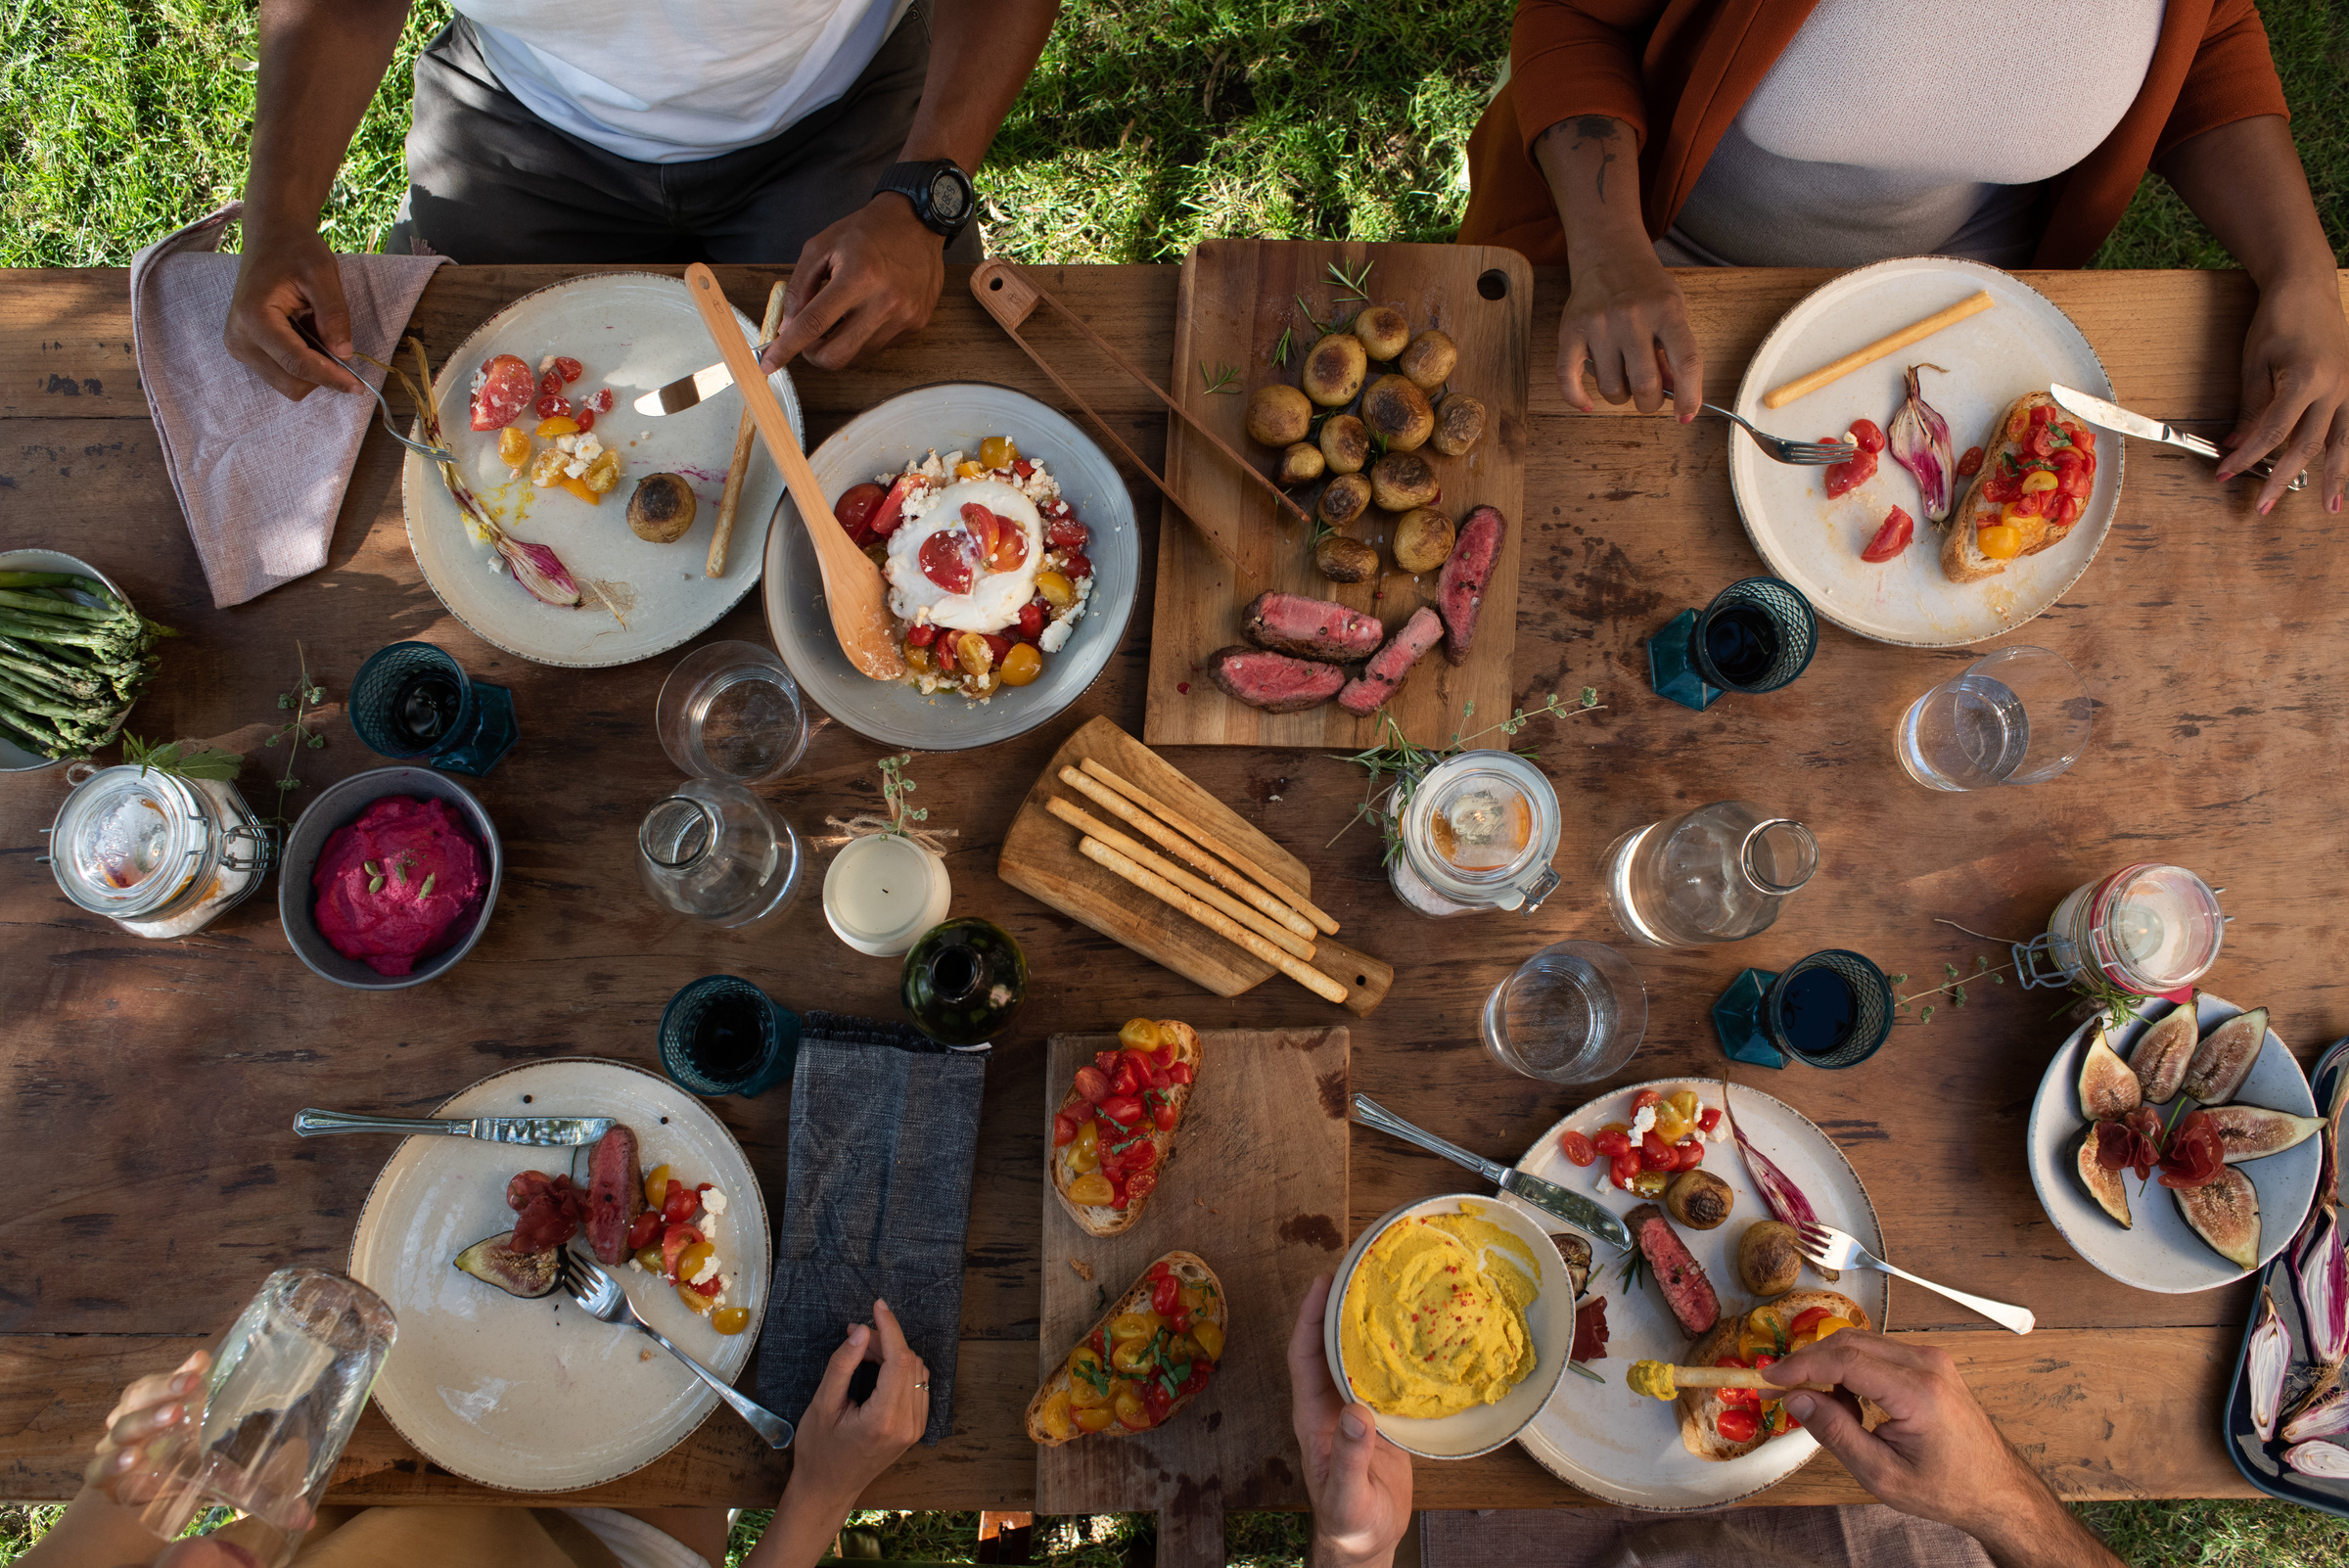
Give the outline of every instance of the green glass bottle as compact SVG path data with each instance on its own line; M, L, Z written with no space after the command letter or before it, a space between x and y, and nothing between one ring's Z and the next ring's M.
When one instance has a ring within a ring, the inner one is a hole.
M942 923L925 934L906 954L902 974L901 1001L916 1027L932 1038L948 1045L972 1045L994 1038L1023 1002L1029 976L1023 952L1010 934L983 918L963 917Z

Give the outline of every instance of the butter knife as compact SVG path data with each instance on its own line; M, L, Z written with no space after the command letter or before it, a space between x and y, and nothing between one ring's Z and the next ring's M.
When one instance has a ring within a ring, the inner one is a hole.
M2210 440L2131 411L2110 401L2056 384L2050 389L2053 400L2064 409L2102 428L2125 436L2173 446L2216 461L2223 456L2222 449ZM2264 479L2274 475L2274 462L2265 458L2244 471ZM2297 491L2305 486L2306 476L2304 472L2292 480L2286 488Z
M1589 1199L1513 1168L1477 1156L1394 1115L1368 1097L1358 1093L1351 1097L1356 1121L1393 1135L1470 1170L1514 1197L1564 1221L1623 1251L1630 1251L1634 1243L1624 1221Z
M728 366L721 361L665 385L635 400L631 406L640 414L657 417L684 412L705 399L733 385L733 376Z
M573 1146L593 1144L616 1125L616 1119L605 1117L489 1117L470 1119L403 1119L345 1113L308 1108L298 1113L293 1130L302 1137L350 1132L376 1132L458 1136L511 1144L545 1146Z

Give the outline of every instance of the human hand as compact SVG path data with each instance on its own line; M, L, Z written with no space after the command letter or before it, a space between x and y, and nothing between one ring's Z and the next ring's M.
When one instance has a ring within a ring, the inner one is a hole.
M821 1507L845 1513L874 1479L896 1462L926 1429L929 1407L929 1368L906 1342L898 1320L884 1300L874 1301L874 1326L852 1324L841 1348L831 1357L818 1390L801 1419L794 1442L794 1466L788 1485ZM872 1393L859 1406L850 1398L849 1385L860 1362L879 1361L880 1374Z
M1561 319L1558 369L1562 394L1585 413L1594 406L1583 381L1587 361L1600 396L1617 405L1629 398L1640 413L1656 413L1669 393L1681 423L1693 421L1703 401L1703 361L1688 321L1684 297L1678 283L1657 259L1642 232L1636 244L1604 250L1594 255L1578 256L1572 268L1572 289Z
M788 285L778 334L760 358L763 368L772 371L799 354L822 369L837 370L929 322L944 285L944 240L916 217L909 203L893 193L882 193L862 208L815 235L803 249Z
M353 377L310 346L293 326L293 318L308 314L319 338L334 354L347 360L353 353L347 309L335 257L314 227L275 241L248 221L243 255L223 336L228 352L283 395L298 402L318 387L343 393L364 390Z
M1322 1345L1322 1321L1333 1279L1325 1274L1314 1281L1302 1304L1288 1353L1293 1402L1293 1426L1302 1451L1313 1516L1314 1568L1342 1568L1346 1565L1389 1563L1410 1520L1412 1476L1410 1456L1378 1434L1369 1407L1344 1400L1333 1381Z
M2221 480L2233 479L2264 456L2274 456L2274 472L2261 488L2257 510L2268 513L2296 474L2322 466L2320 489L2328 511L2340 513L2349 477L2349 319L2345 321L2335 273L2328 272L2306 284L2286 282L2262 290L2243 346L2240 409L2236 428L2219 443L2228 450L2217 471Z
M85 1486L114 1501L134 1508L153 1500L170 1462L202 1417L205 1375L211 1361L207 1351L197 1350L171 1373L147 1376L129 1384L107 1418L107 1427L85 1471Z

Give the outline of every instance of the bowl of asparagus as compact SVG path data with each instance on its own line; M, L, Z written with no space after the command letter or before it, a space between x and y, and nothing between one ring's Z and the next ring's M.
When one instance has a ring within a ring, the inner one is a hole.
M151 679L160 659L151 650L156 639L178 634L140 616L114 580L73 556L46 549L0 550L0 771L25 771L83 756L115 738L134 702Z

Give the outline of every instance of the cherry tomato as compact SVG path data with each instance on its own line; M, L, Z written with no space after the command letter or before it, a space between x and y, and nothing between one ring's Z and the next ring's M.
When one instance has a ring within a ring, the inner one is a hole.
M1658 1172L1671 1172L1678 1169L1678 1157L1673 1148L1651 1130L1641 1136L1640 1157L1643 1169Z
M1129 1174L1149 1171L1159 1163L1159 1153L1156 1143L1145 1136L1124 1153L1121 1160L1122 1168Z
M1083 553L1074 551L1069 553L1064 575L1069 577L1077 579L1089 578L1093 573L1093 565Z
M1982 482L1982 493L1984 499L2003 503L2016 499L2021 494L2019 474L1998 471Z
M676 1224L688 1221L699 1206L698 1194L684 1187L682 1182L671 1177L662 1207L662 1216L668 1223Z
M1129 1093L1114 1093L1099 1102L1099 1114L1125 1130L1130 1130L1139 1119L1143 1108L1140 1100Z
M550 369L537 380L536 387L537 391L541 396L549 395L561 396L565 380L557 370Z
M1147 1419L1146 1425L1154 1426L1165 1420L1170 1412L1173 1405L1173 1397L1167 1394L1163 1386L1155 1378L1141 1385L1141 1398Z
M1054 1120L1054 1146L1060 1147L1069 1145L1077 1139L1079 1130L1075 1118L1065 1113L1056 1113Z
M1154 1118L1156 1126L1162 1130L1172 1130L1175 1126L1179 1117L1177 1109L1170 1103L1157 1105L1154 1109Z
M2054 409L2050 404L2036 404L2029 409L2028 425L2033 429L2044 428L2054 419Z
M1155 1170L1144 1170L1135 1173L1122 1182L1121 1208L1128 1201L1137 1201L1147 1196L1156 1187L1158 1176Z
M1122 1052L1116 1048L1096 1052L1093 1064L1105 1074L1114 1073L1122 1057Z
M1787 1326L1788 1338L1790 1342L1823 1319L1834 1314L1831 1309L1823 1307L1814 1307L1801 1312Z
M2076 445L2093 454L2096 441L2096 433L2093 428L2077 427L2072 430L2073 438Z
M1676 1169L1680 1171L1695 1170L1702 1165L1706 1153L1702 1139L1690 1138L1673 1145L1676 1155Z
M860 542L870 531L870 521L888 493L878 484L866 483L853 485L844 491L835 503L835 517L851 537Z
M1639 1154L1628 1153L1610 1157L1610 1177L1616 1186L1625 1190L1632 1190L1634 1182L1643 1170Z
M1724 1440L1734 1445L1750 1441L1758 1435L1760 1428L1760 1417L1756 1410L1732 1407L1720 1410L1716 1421L1717 1429Z
M918 563L925 576L939 587L951 594L965 594L972 585L975 576L967 537L952 531L939 531L924 540L918 552Z
M692 1225L680 1223L667 1225L662 1242L663 1275L674 1280L677 1258L689 1246L703 1242L707 1239Z
M714 1274L708 1280L696 1282L689 1281L685 1282L688 1288L707 1298L715 1296L723 1289L724 1281L722 1274Z
M1958 477L1969 478L1978 473L1983 461L1983 450L1979 445L1967 448L1957 465L1956 472Z
M1661 1092L1653 1088L1646 1088L1638 1092L1633 1103L1633 1111L1635 1118L1638 1111L1659 1105L1663 1098Z
M662 1232L664 1221L660 1210L647 1208L631 1221L627 1236L627 1248L632 1253L641 1251L650 1245Z
M1025 530L1015 523L998 519L999 530L994 545L986 558L989 568L992 572L1007 572L1015 570L1025 563L1029 552L1029 540Z
M1023 480L1033 476L1036 464L1024 458L1019 458L1012 463L1012 470L1016 477Z
M1176 1311L1179 1303L1180 1283L1171 1273L1159 1274L1153 1281L1151 1295L1152 1310L1163 1316L1172 1316Z
M1578 1168L1587 1168L1593 1164L1597 1156L1597 1151L1590 1138L1579 1131L1571 1130L1561 1134L1560 1141L1561 1152L1569 1162Z
M1886 438L1884 433L1874 422L1861 417L1852 422L1849 434L1861 450L1871 454L1883 452L1886 448Z
M1032 640L1041 635L1048 614L1048 608L1039 598L1021 607L1018 623L1022 637Z
M569 417L573 412L573 406L569 400L558 394L541 394L532 407L542 418Z
M1718 1108L1705 1108L1698 1117L1698 1126L1704 1132L1709 1133L1719 1126L1722 1118L1722 1111Z
M1171 1082L1176 1084L1191 1084L1194 1080L1194 1070L1188 1063L1178 1063L1168 1069Z
M960 510L963 524L973 541L974 553L982 560L989 558L995 549L1000 534L1005 525L990 508L976 502L964 503Z
M584 406L590 407L599 413L609 413L615 405L615 394L610 387L600 389L584 400Z
M1592 1141L1597 1152L1610 1158L1619 1158L1631 1151L1631 1143L1627 1131L1619 1128L1604 1128Z
M900 476L889 488L881 505L870 518L868 527L873 536L884 539L890 536L902 522L902 505L914 486L915 481L911 476Z
M1827 467L1824 472L1825 494L1830 498L1837 498L1864 484L1875 474L1878 460L1875 453L1863 447L1852 460Z
M1064 506L1058 516L1048 514L1047 542L1052 549L1067 551L1081 551L1089 541L1089 530L1070 514Z
M1889 513L1874 536L1862 552L1861 560L1870 563L1881 563L1897 557L1911 543L1913 533L1913 519L1902 508L1895 506Z
M923 623L909 627L905 634L905 643L911 647L929 647L934 643L939 635L939 628L933 623Z
M2048 458L2058 447L2054 435L2043 424L2034 428L2026 438L2024 447L2033 457ZM2043 411L2035 408L2034 413Z
M2059 499L2055 520L2061 526L2068 527L2076 523L2084 508L2084 501L2078 495L2066 494Z
M597 412L590 406L579 406L573 416L579 431L584 432L591 430L595 422Z
M1110 1092L1110 1084L1107 1075L1097 1066L1085 1066L1078 1069L1074 1076L1074 1087L1085 1100L1097 1104L1107 1098Z
M2093 488L2093 478L2087 470L2076 466L2063 471L2058 485L2058 492L2068 498L2085 499Z

